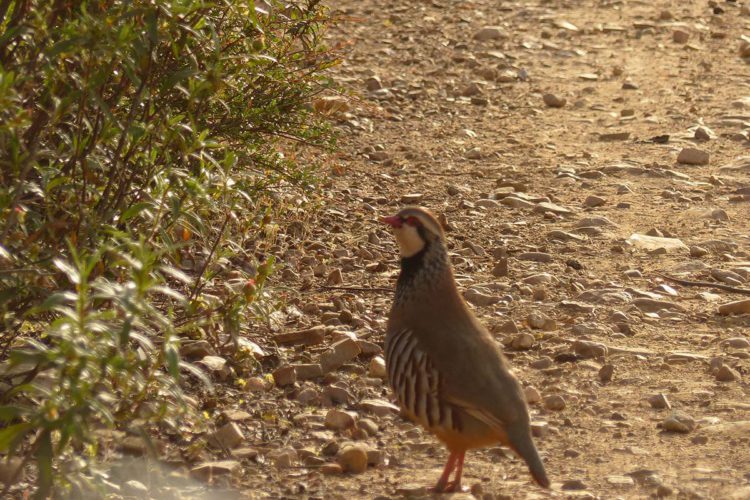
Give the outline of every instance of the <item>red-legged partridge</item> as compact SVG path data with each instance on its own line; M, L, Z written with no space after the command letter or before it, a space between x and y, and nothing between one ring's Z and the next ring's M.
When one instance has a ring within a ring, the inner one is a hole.
M424 209L411 207L381 221L393 227L401 256L401 272L397 283L395 299L389 317L385 347L385 357L389 381L399 403L408 417L438 437L447 447L450 454L443 473L435 487L435 491L454 491L460 487L465 452L470 449L500 444L510 447L526 462L533 477L540 486L549 487L549 480L530 433L529 414L520 383L509 370L507 362L490 335L467 306L457 289L449 261L442 228L434 216ZM455 468L455 481L448 483Z

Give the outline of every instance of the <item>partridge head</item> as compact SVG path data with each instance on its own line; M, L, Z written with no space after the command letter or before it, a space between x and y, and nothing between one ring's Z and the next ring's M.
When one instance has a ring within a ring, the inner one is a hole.
M435 489L439 491L450 491L460 487L465 452L470 449L500 444L510 447L526 462L533 477L540 486L549 487L549 482L542 461L531 437L528 410L520 384L509 370L507 362L492 338L465 303L456 286L447 252L443 230L436 218L427 209L409 206L393 216L380 219L393 229L401 256L401 269L386 334L385 353L389 381L398 402L408 417L432 433L445 444L451 454ZM448 482L454 469L455 481Z

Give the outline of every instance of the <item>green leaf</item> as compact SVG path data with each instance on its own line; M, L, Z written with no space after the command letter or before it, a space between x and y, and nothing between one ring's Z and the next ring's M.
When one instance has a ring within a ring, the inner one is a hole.
M15 406L0 406L0 421L8 422L16 419L21 416L29 413L29 410L21 407Z
M37 439L38 445L36 453L36 462L38 474L37 481L37 490L33 498L40 500L46 500L50 494L52 487L54 474L53 471L53 449L52 445L51 434L49 430L45 430Z
M153 204L146 202L141 202L133 205L124 211L120 217L120 222L125 222L134 217L144 210L150 208Z
M5 452L14 451L15 446L27 433L33 429L33 424L28 422L15 424L0 430L0 451Z
M59 258L55 258L53 261L54 265L60 270L65 273L68 278L72 283L77 285L81 283L81 278L78 270L71 265L67 262Z

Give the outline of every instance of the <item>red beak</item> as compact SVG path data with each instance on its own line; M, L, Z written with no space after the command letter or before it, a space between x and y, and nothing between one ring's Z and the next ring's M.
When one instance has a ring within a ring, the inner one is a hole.
M380 222L387 224L395 228L399 228L401 227L403 223L401 217L397 216L380 217Z

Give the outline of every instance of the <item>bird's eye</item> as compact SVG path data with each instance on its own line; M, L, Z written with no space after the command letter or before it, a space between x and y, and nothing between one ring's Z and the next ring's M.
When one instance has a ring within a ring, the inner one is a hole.
M407 217L405 220L406 223L411 226L415 226L415 227L420 225L420 223L419 219L413 216L409 216L411 217Z

